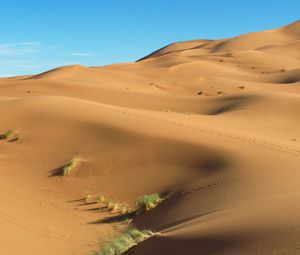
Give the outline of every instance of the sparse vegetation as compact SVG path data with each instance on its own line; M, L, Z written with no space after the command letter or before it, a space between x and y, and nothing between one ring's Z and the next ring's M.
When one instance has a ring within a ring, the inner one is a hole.
M157 192L153 194L148 195L144 195L138 198L137 203L137 208L138 206L137 212L139 213L151 210L155 208L162 200Z
M150 194L141 196L137 199L136 203L136 207L130 206L128 204L115 201L107 198L103 195L102 194L95 197L95 199L98 204L99 209L103 208L107 208L109 212L113 213L117 213L121 214L125 216L131 216L149 211L155 208L159 203L163 201L163 200L158 193L153 193L155 194ZM87 203L91 196L89 192L90 191L85 191L85 200Z
M241 89L245 89L245 86L240 86L237 88Z
M129 230L108 244L104 246L101 250L97 252L98 251L91 253L94 255L119 255L123 254L129 250L131 248L137 245L147 239L153 236L155 233L151 231L147 230L139 230L135 228Z
M15 130L8 130L2 135L3 139L8 139L13 136L13 135L15 132Z
M127 205L121 205L120 212L121 214L126 215L131 213L131 211Z
M79 156L75 156L71 159L70 163L63 168L63 175L66 176L70 176L74 171L78 165L80 161L80 157Z
M0 135L0 139L3 140L8 140L12 141L13 140L17 141L21 140L21 136L17 130L13 129L10 129L8 130L2 134Z
M120 213L124 215L126 215L132 212L127 205L122 203L116 202L112 200L108 199L103 195L98 195L97 197L96 195L96 200L98 203L99 209L103 208L107 208L111 213Z
M110 210L112 210L113 206L114 208L115 202L111 200L108 200L107 202L107 206L106 207Z
M121 207L120 203L110 200L109 199L106 203L106 206L111 213L120 213L121 211Z
M111 213L119 213L121 210L120 204L116 202L115 202L110 210Z
M90 198L91 198L91 195L89 190L86 190L84 193L84 198L86 203L88 203Z
M104 195L98 195L97 197L96 195L96 200L98 203L99 209L103 207L101 206L105 203L106 199Z

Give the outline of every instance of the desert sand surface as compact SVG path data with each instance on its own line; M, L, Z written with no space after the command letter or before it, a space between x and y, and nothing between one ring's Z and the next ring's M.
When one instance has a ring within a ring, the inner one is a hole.
M272 30L247 34L221 40L196 40L171 44L133 63L125 63L99 67L87 67L79 65L61 67L41 74L0 79L0 133L10 129L17 129L22 139L13 141L1 140L0 145L0 254L22 255L42 255L90 254L117 236L130 226L160 232L129 251L135 255L230 254L234 255L249 254L300 254L300 21ZM129 226L105 210L98 210L96 202L85 202L83 198L87 189L92 197L100 194L131 205L139 196L157 192L165 199L155 209L135 217ZM71 177L52 174L68 163L76 154L81 160Z

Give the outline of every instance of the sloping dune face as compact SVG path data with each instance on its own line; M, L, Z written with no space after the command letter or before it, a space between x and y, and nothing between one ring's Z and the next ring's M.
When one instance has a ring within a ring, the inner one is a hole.
M0 211L0 254L50 254L90 254L112 240L129 227L152 230L158 234L131 249L130 254L142 255L223 254L300 254L300 118L300 21L278 29L248 34L222 40L198 40L171 44L135 62L101 67L86 67L78 65L58 68L38 75L0 79L0 137L0 197L2 204ZM164 199L154 210L140 214L119 215L99 206L95 197L100 194L134 210L136 200L140 195L158 193Z

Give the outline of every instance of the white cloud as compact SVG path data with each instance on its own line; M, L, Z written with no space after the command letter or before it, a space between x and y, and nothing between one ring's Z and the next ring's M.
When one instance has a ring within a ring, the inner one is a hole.
M0 44L0 56L16 56L33 54L39 52L40 52L41 46L41 44L37 42L20 42L18 43L4 43Z
M81 57L90 56L94 55L91 53L87 53L73 52L75 53L70 53L71 56L78 56Z
M39 46L40 46L40 43L38 42L27 41L25 42L21 42L17 44L24 45Z

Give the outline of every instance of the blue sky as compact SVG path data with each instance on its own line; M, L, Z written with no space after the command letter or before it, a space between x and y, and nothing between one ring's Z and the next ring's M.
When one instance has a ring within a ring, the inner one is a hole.
M81 64L89 66L96 66L114 63L134 61L161 47L172 42L195 39L216 39L230 37L244 33L275 28L295 21L300 19L300 0L250 0L209 0L69 0L0 0L0 76L8 76L37 73L59 66L73 64Z

